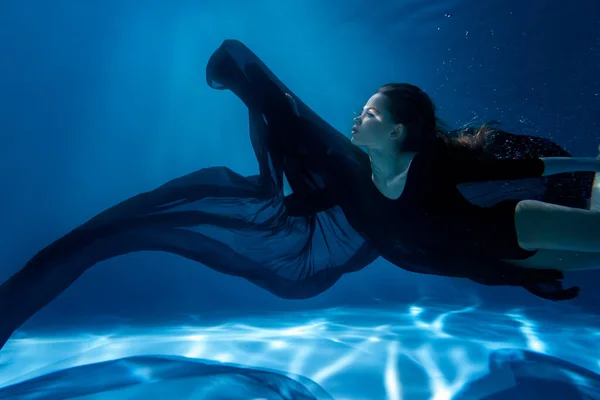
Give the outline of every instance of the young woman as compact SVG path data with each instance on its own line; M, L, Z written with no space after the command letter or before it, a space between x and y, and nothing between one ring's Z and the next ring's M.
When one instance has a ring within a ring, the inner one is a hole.
M532 220L539 216L556 220L559 226L563 215L583 221L563 225L578 235L586 228L580 225L596 219L595 214L543 205L539 201L583 209L589 200L593 174L564 174L549 178L475 183L457 190L456 184L469 180L506 179L583 169L597 170L595 162L532 158L570 155L549 140L500 132L474 135L475 150L463 150L466 134L458 142L436 132L433 108L426 94L409 85L387 86L372 98L356 121L353 143L308 108L242 43L228 40L212 55L207 67L207 82L212 88L232 90L248 107L251 139L259 166L259 175L243 177L224 167L202 169L127 200L103 212L38 252L24 267L0 286L0 346L4 344L15 330L77 280L90 267L106 259L135 251L165 251L188 258L226 274L242 277L283 298L307 298L325 291L344 274L362 269L381 255L404 269L424 273L467 278L488 285L519 285L539 296L554 300L576 297L578 288L564 290L559 282L563 274L553 265L531 263L537 268L524 268L519 264L536 260L541 249L590 250L582 240L557 238L549 228L537 236ZM284 195L284 174L293 194ZM498 158L529 159L499 162ZM368 154L357 146L367 147Z
M393 207L401 218L409 212L415 220L409 232L412 240L450 257L457 252L465 252L532 268L555 268L563 271L600 265L600 212L553 204L537 200L505 200L489 207L479 207L467 200L456 187L461 183L534 178L571 172L600 171L600 160L593 158L548 157L525 159L498 159L486 150L486 141L493 132L484 127L475 134L450 138L438 128L433 104L426 93L411 84L389 84L380 88L366 103L352 130L352 142L367 149L370 158L373 184L384 197L394 202ZM555 258L557 262L548 265L549 258ZM577 258L581 261L572 263Z

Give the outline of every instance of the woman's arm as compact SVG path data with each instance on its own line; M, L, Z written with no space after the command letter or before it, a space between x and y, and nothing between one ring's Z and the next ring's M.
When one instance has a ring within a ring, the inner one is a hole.
M478 182L501 180L512 180L534 178L562 173L581 172L600 172L600 160L593 158L553 157L546 158L481 160L473 159L451 159L442 164L441 169L445 164L445 172L450 174L452 178L456 183Z
M440 170L449 175L452 180L456 183L481 182L505 180L513 180L542 177L545 172L545 164L543 160L539 158L531 159L493 159L489 160L471 159L449 159L439 166Z
M544 169L543 176L545 176L563 173L578 172L600 172L600 160L595 158L573 157L550 157L546 158L541 158L544 164Z

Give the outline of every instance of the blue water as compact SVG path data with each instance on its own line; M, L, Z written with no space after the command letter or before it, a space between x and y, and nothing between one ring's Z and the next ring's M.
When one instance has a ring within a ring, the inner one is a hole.
M352 111L361 107L377 86L394 80L418 84L434 98L441 117L454 127L473 121L500 120L505 130L551 138L578 156L595 156L600 139L600 4L597 0L560 1L554 0L419 1L371 2L359 0L221 1L57 1L7 0L0 2L0 204L0 279L6 279L43 247L102 210L126 198L203 167L224 164L245 175L258 172L248 137L247 114L241 102L230 93L211 90L204 83L204 68L209 57L225 38L239 39L255 52L296 94L343 133L351 126ZM345 276L331 290L313 299L298 301L281 300L243 280L223 275L171 255L141 252L100 263L17 332L0 353L0 398L29 399L386 399L600 399L600 272L590 271L569 274L567 281L582 287L581 297L564 304L552 304L515 288L485 287L455 279L415 275L379 261L363 271Z

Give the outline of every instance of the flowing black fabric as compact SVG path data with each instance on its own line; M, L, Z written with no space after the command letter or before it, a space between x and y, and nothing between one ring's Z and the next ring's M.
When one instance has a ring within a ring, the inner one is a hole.
M154 190L137 195L103 212L40 251L17 273L0 286L0 343L4 344L14 330L61 293L89 268L99 262L123 254L140 251L165 251L188 258L223 273L244 278L283 298L309 298L330 288L344 274L362 269L386 251L385 243L377 241L377 229L350 195L356 192L356 187L369 181L371 173L368 156L322 119L291 92L251 51L238 41L227 40L213 54L207 66L207 82L214 89L229 89L248 106L251 140L259 166L259 175L242 176L224 167L206 168L173 180ZM555 300L573 297L577 292L561 290L558 271L530 271L508 266L503 273L486 273L487 266L461 262L468 259L468 248L459 258L461 268L447 270L426 258L412 265L411 247L385 257L404 269L424 273L465 277L489 285L522 285L537 295ZM591 183L589 176L569 174L561 177L528 181L465 185L464 191L470 199L481 204L491 204L507 198L526 198L548 200L558 204L584 207ZM487 144L498 157L531 157L568 154L557 145L542 139L501 133ZM283 93L290 93L297 103L299 115L294 115ZM283 193L283 173L295 193L286 199Z

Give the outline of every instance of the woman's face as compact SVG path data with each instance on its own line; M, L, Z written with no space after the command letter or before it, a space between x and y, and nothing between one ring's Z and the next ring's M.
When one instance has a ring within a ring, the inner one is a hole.
M355 123L352 129L352 143L358 146L364 146L370 149L384 150L391 146L397 146L397 141L403 132L403 128L401 124L396 124L393 119L388 110L387 103L388 99L382 93L376 93L367 102L363 108L361 114L354 119Z

